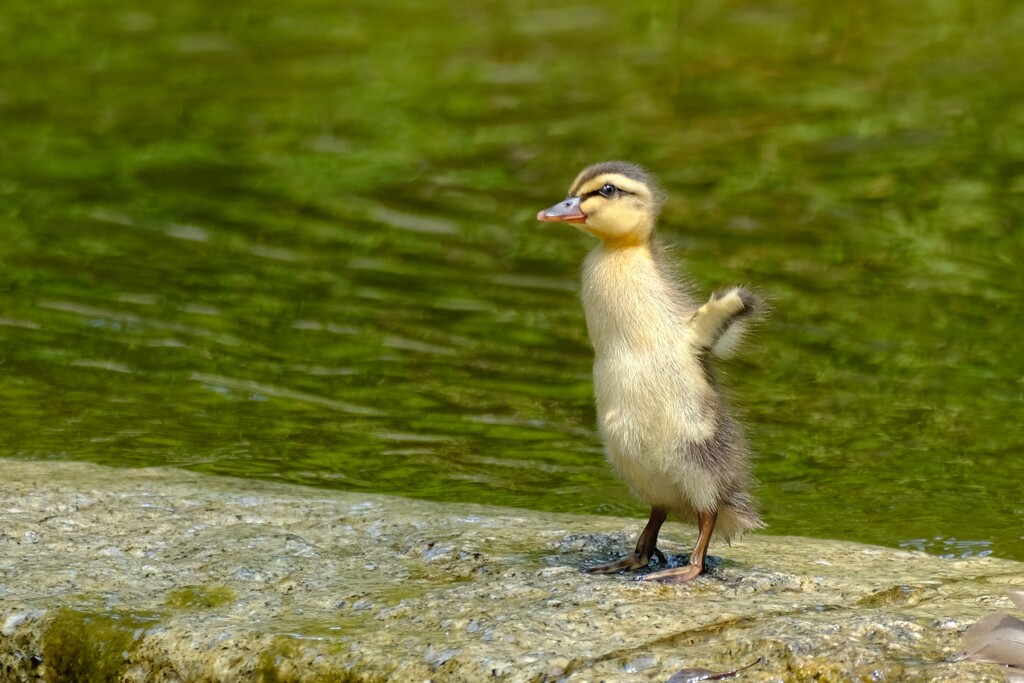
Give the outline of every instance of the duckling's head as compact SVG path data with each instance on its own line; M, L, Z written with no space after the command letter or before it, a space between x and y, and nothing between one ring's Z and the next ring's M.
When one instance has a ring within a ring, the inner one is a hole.
M663 193L654 177L639 165L622 161L611 161L591 165L581 171L571 185L567 199L537 214L538 221L574 223L582 230L600 239L608 246L625 246L647 242L653 232L663 199Z

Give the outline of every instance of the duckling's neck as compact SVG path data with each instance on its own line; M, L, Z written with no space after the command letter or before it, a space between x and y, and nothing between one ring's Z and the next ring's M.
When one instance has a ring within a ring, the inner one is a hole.
M590 339L598 356L619 351L632 352L650 352L679 341L684 333L685 321L696 308L667 263L663 247L653 239L627 245L602 243L590 253L584 264L582 279L582 298Z

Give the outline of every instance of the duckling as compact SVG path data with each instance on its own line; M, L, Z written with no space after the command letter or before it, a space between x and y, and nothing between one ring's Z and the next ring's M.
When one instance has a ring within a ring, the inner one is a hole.
M570 223L601 241L583 263L581 297L594 354L593 377L598 424L609 461L634 493L651 506L650 517L632 553L621 560L588 568L591 573L613 573L646 567L653 556L667 563L657 544L659 530L670 514L698 527L698 537L687 565L648 573L640 578L667 583L688 582L703 573L710 539L714 531L726 539L763 526L751 494L750 452L713 379L710 356L731 354L748 324L763 306L758 297L742 286L716 292L702 305L690 295L690 286L677 280L665 249L654 233L664 195L654 177L642 167L622 160L595 164L582 170L571 185L567 199L537 214L538 221Z

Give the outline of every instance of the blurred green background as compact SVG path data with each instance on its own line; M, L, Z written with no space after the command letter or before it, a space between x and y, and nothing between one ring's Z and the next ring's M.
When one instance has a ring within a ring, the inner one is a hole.
M592 243L574 229L535 223L535 212L557 201L582 165L616 157L645 163L671 192L661 228L703 291L734 282L754 284L777 309L742 358L722 366L722 376L749 428L769 533L845 538L956 556L987 553L1024 561L1022 293L1024 289L1024 3L986 0L745 1L503 2L325 0L142 3L125 0L8 0L0 18L0 457L85 460L121 466L167 465L330 487L575 512L645 515L604 462L594 428L588 343L576 291L579 263Z

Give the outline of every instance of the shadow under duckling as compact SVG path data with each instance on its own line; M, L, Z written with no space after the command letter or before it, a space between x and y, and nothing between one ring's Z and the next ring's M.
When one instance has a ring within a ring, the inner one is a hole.
M587 569L593 573L612 573L646 567L653 555L666 562L657 545L658 532L670 513L698 527L698 538L687 565L645 574L642 579L669 583L691 581L704 571L708 547L713 531L727 539L764 526L750 492L752 485L750 451L714 382L710 356L728 356L737 345L748 323L764 306L747 288L734 287L715 293L701 306L676 277L663 246L654 234L664 195L654 177L639 165L616 160L586 167L573 181L567 199L537 214L540 221L569 223L602 241L584 261L581 299L595 356L593 374L598 424L610 462L637 496L651 505L651 516L632 553L621 560Z

